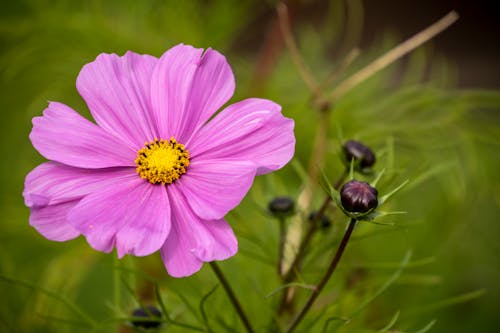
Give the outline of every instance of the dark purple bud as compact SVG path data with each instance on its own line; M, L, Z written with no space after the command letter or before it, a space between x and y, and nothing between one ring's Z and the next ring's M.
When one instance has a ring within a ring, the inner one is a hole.
M374 165L376 159L375 155L372 150L360 142L352 140L350 140L344 143L343 149L347 163L350 163L353 158L361 169L369 168Z
M365 213L377 207L378 205L378 191L367 183L354 180L352 180L344 184L340 192L342 206L347 212L354 213Z
M319 225L322 229L326 229L330 227L331 226L331 222L329 218L325 215L324 214L321 217L320 221L319 219ZM309 214L308 220L311 222L315 221L317 213L319 212L315 211L314 211Z
M153 306L149 305L144 308L138 308L133 311L132 316L136 318L132 322L133 326L142 328L147 329L153 329L158 328L161 324L161 320L162 314L160 310ZM144 320L139 319L144 317Z
M273 215L278 216L286 216L292 214L294 211L294 202L291 198L287 197L276 197L270 202L268 206L269 210Z

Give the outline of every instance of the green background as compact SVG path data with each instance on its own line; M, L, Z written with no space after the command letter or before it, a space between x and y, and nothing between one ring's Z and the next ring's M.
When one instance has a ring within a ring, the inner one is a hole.
M160 285L162 297L173 318L203 327L200 300L218 283L207 265L197 274L187 279L169 278L158 255L116 262L113 256L95 252L81 238L65 243L49 242L28 225L29 211L21 199L25 175L43 160L28 140L32 118L41 115L49 100L62 102L89 117L85 103L78 95L74 84L80 68L102 52L122 54L128 50L160 56L166 49L181 42L204 48L211 47L225 54L235 73L237 86L232 102L253 96L272 99L282 105L284 114L295 119L297 143L295 161L277 173L259 177L244 202L227 216L239 239L240 252L221 265L258 331L266 332L280 296L264 297L281 285L275 273L278 225L266 211L268 201L279 194L297 198L304 181L299 170L308 165L319 116L310 104L311 95L279 40L266 44L266 29L272 30L274 1L23 1L3 3L0 15L0 104L1 120L0 209L3 217L0 226L0 290L0 332L88 332L77 315L59 296L78 306L100 324L103 332L129 330L114 319L126 317L137 304L132 293L147 303L155 302L144 271ZM338 270L317 304L298 330L320 332L328 317L349 317L363 301L370 298L396 271L407 250L412 250L411 263L386 291L347 323L336 321L339 332L374 331L383 327L399 311L395 329L414 333L436 319L431 332L493 332L499 325L500 282L499 247L500 160L498 156L500 92L491 90L454 88L458 69L429 44L406 56L404 66L396 62L337 101L330 116L325 173L332 183L342 174L339 140L353 138L363 140L379 154L376 170L387 169L378 189L384 194L408 178L411 184L395 196L387 209L408 211L407 215L384 218L395 226L360 224ZM299 20L292 26L305 60L319 80L328 76L358 41L362 2L352 0L350 9L341 1L330 1L321 20ZM302 275L305 283L315 283L327 264L347 222L337 211L330 211L333 227L315 235ZM238 332L244 330L220 287L202 304L213 332ZM381 34L338 78L347 77L401 40L400 36ZM318 208L325 194L317 187L314 204ZM298 18L308 1L294 4ZM164 332L183 332L183 328L165 325ZM308 294L307 290L298 290L299 305ZM271 56L271 66L265 68L262 58ZM113 290L120 290L118 303Z

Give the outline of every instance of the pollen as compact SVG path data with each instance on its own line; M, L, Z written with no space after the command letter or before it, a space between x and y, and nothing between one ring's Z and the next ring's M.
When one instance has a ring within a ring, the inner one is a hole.
M136 171L141 177L153 184L170 184L179 179L181 175L186 173L186 169L189 164L189 152L185 149L184 145L179 143L172 137L168 140L160 140L156 139L150 142L146 142L144 147L137 152L137 157L135 161L137 166Z

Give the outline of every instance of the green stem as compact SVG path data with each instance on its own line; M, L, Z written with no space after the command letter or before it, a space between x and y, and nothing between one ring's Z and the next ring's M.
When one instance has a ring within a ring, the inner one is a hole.
M114 257L113 262L114 260L113 275L113 290L114 304L115 310L120 310L121 308L121 293L120 289L121 281L121 274L122 272L121 268L122 266L120 261L118 257Z
M284 284L288 284L293 281L296 274L306 252L307 245L309 244L315 232L318 221L322 218L326 211L331 201L332 200L330 196L327 196L324 201L322 205L310 223L302 241L299 246L297 253L287 273L282 278ZM288 306L293 296L293 292L287 288L281 300L280 304L278 308L278 314L282 314ZM334 185L334 188L337 189L341 186L350 171L346 168L340 177L339 177Z
M308 312L315 301L327 283L334 272L340 260L355 226L356 222L355 218L351 220L348 227L337 250L333 259L324 275L299 313L294 319L288 328L284 333L290 333L294 331Z
M209 263L212 269L222 285L231 302L247 331L249 333L255 333L244 311L235 294L229 284L222 271L219 267L215 261Z
M277 272L280 277L282 277L283 276L282 265L283 260L286 237L285 218L281 216L280 218L279 216L279 243L277 267Z
M331 201L332 200L330 196L327 196L324 201L322 205L318 211L309 225L303 240L300 245L299 248L290 268L283 278L284 283L288 283L292 281L297 269L301 262L305 253L306 248L310 241L316 229L316 226L318 222L324 215ZM346 169L336 182L333 187L338 190L338 189L348 175L348 170Z

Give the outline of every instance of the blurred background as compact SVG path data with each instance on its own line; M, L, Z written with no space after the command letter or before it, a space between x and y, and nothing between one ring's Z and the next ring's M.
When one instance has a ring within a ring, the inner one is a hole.
M461 15L457 23L428 43L381 71L336 100L329 118L323 171L332 183L343 173L339 144L346 139L360 139L378 152L377 170L387 169L378 189L384 194L408 178L412 182L390 202L390 209L409 212L403 216L388 217L383 221L394 226L360 224L337 272L299 332L371 332L382 328L398 313L394 330L414 333L433 322L430 332L495 332L499 326L500 282L500 223L500 162L498 151L500 140L500 46L498 42L500 7L497 1L438 0L434 1L287 0L292 30L302 56L319 82L336 73L335 79L324 88L326 92L391 48L455 9ZM205 307L213 332L238 332L243 330L220 287L201 304L201 299L218 283L208 268L188 279L173 279L166 274L159 256L128 258L117 264L113 256L95 252L81 238L65 243L49 242L28 225L29 210L24 206L21 194L25 175L44 160L32 147L28 137L32 118L41 114L49 100L63 102L88 117L87 107L76 91L75 80L81 67L103 52L122 54L128 50L160 56L166 49L181 42L204 48L211 47L225 54L235 73L237 86L232 102L251 96L271 99L282 105L284 114L296 120L297 147L294 162L275 174L259 177L244 202L227 216L240 241L240 253L220 265L232 282L258 332L267 332L280 296L265 297L281 285L275 271L278 237L278 224L267 212L267 203L275 196L286 195L296 199L308 181L303 172L317 157L310 155L321 116L311 104L311 93L301 78L284 43L276 13L276 1L168 1L90 1L24 0L3 3L0 15L0 99L1 125L0 204L2 219L0 226L0 289L0 332L88 332L72 306L76 306L102 324L102 332L128 332L125 318L138 302L155 303L151 280L160 286L162 297L173 317L189 323L204 323L200 309ZM345 228L346 219L334 210L327 212L333 226L315 235L303 268L304 283L315 283L325 267ZM389 287L358 313L355 309L387 283ZM325 193L316 185L311 209L318 208ZM349 317L349 323L339 321L323 330L325 322L334 317ZM412 260L403 271L400 262L410 249ZM343 64L355 48L360 52L345 69ZM184 332L183 328L167 325L162 331ZM298 290L298 305L308 295L306 290ZM298 211L298 218L310 214ZM116 303L116 289L122 298Z

